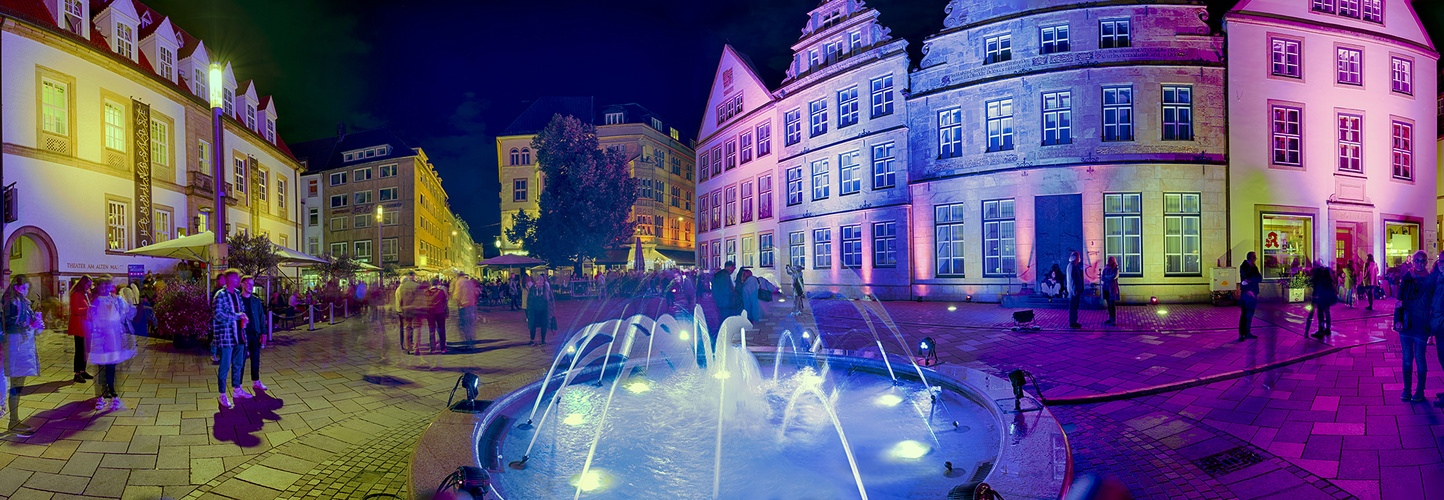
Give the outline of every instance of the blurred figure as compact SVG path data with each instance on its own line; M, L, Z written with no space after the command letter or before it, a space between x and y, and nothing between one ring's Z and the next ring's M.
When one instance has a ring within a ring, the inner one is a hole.
M1123 483L1115 478L1101 478L1095 475L1084 474L1069 487L1065 500L1133 500L1131 494Z
M1257 309L1258 303L1259 286L1262 280L1262 276L1256 264L1257 257L1255 252L1248 252L1245 261L1240 267L1240 298L1239 302L1241 310L1238 332L1240 341L1259 338L1251 334L1251 323Z
M1116 303L1119 299L1119 292L1118 281L1119 271L1116 257L1110 256L1102 272L1103 293L1107 306L1109 317L1105 324L1111 325L1116 324L1116 311L1115 307Z
M1372 311L1378 284L1378 277L1379 271L1372 254L1368 254L1363 272L1360 276L1364 292L1368 299L1369 304L1366 308L1366 310Z
M30 284L26 275L17 273L13 275L0 300L3 304L4 355L3 366L8 388L5 392L9 418L9 431L21 437L34 436L34 430L19 420L19 397L25 387L27 377L39 375L39 364L35 341L35 333L44 329L43 321L40 314L33 311L28 296Z
M443 353L447 352L446 323L449 313L449 306L448 294L445 287L438 281L430 284L426 290L424 299L425 315L430 335L429 344L429 350L433 353ZM438 334L440 339L438 344Z
M93 377L86 372L86 324L93 291L93 282L90 276L82 276L76 284L70 295L70 317L67 332L74 340L74 373L73 382L82 383Z
M758 293L759 287L759 282L750 269L744 268L738 273L735 285L735 299L738 303L738 308L745 312L747 319L755 324L761 321L763 312L759 305Z
M1078 320L1078 312L1084 287L1083 265L1080 253L1073 250L1070 254L1068 268L1065 272L1065 287L1069 297L1069 328L1078 329L1082 327Z
M395 292L394 307L397 312L400 326L399 342L406 354L413 354L413 347L412 342L417 319L413 308L419 286L415 279L415 271L407 273Z
M266 390L269 388L259 380L259 355L266 341L266 336L269 332L268 312L260 296L253 294L254 287L254 277L244 275L240 289L242 304L242 309L248 317L247 327L244 329L247 355L250 361L252 386L253 390ZM246 393L241 387L236 387L233 396L243 398L251 397L252 393Z
M1408 267L1402 271L1398 294L1399 304L1394 314L1393 329L1399 333L1403 350L1402 360L1404 389L1400 401L1423 402L1426 382L1427 362L1425 355L1426 342L1430 332L1430 309L1436 283L1432 274L1427 271L1427 254L1422 250L1414 253L1406 263ZM1412 391L1411 371L1417 372L1417 389Z
M1313 288L1312 301L1312 309L1309 314L1310 319L1316 314L1318 318L1318 332L1312 336L1320 340L1331 332L1332 321L1331 308L1338 300L1335 284L1336 280L1330 268L1326 266L1320 261L1316 261L1311 273L1310 282ZM1305 326L1305 335L1310 327L1311 320L1306 319Z
M458 325L464 340L469 342L475 340L475 326L477 310L477 302L480 291L477 282L461 271L451 285L450 300L457 309L458 313ZM446 348L443 342L443 350Z
M128 330L128 324L136 314L134 307L114 294L116 288L110 278L102 278L96 282L96 296L88 315L89 361L97 366L99 377L97 383L100 394L94 407L98 411L109 410L121 411L126 409L116 389L116 373L118 364L134 357L137 351L135 341ZM113 399L107 403L107 398Z
M1433 269L1431 276L1434 282L1433 292L1430 309L1430 329L1434 337L1436 352L1440 368L1444 370L1444 251L1441 251ZM1444 392L1438 392L1436 396L1436 406L1444 406Z
M540 345L546 345L546 339L547 330L554 321L553 297L546 273L537 273L532 279L531 284L526 289L525 306L529 337L528 345L536 345L538 328L540 330Z

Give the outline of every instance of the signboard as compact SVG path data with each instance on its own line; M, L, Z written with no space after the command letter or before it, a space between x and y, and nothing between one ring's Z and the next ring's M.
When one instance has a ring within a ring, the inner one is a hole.
M142 264L132 264L127 266L128 268L128 278L131 283L139 283L144 280L145 272L145 266Z
M151 194L152 190L151 163L151 127L150 108L147 104L133 99L134 120L133 127L133 147L135 199L135 222L134 226L135 244L137 248L150 245L155 242L152 227L153 212Z

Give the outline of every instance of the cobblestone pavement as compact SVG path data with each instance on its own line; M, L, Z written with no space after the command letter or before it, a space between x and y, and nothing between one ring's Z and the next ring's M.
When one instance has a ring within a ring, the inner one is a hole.
M1085 330L1064 329L1066 310L1037 310L1039 332L1012 333L1011 311L993 304L886 302L907 346L928 335L939 341L942 360L1000 374L1018 367L1034 372L1048 398L1117 392L1120 401L1054 408L1068 428L1078 473L1118 477L1140 498L1372 498L1440 500L1444 494L1444 420L1436 407L1397 402L1401 386L1398 344L1382 325L1390 306L1371 312L1336 307L1336 334L1322 343L1300 336L1305 311L1298 306L1276 306L1261 313L1254 328L1263 340L1236 342L1237 309L1200 306L1127 307L1120 310L1120 327L1100 327L1101 311L1084 311ZM494 397L538 377L561 343L553 338L546 347L527 346L521 313L497 308L485 312L475 341L461 341L452 320L449 354L405 355L398 350L394 321L383 327L360 316L312 331L283 332L263 353L262 379L271 389L227 411L215 404L215 369L204 351L175 351L169 342L146 340L142 354L122 367L119 387L132 409L119 412L94 412L92 386L68 381L71 343L67 335L48 333L39 338L43 375L31 379L20 410L37 435L0 439L0 498L35 498L358 498L377 492L407 497L405 467L416 436L443 406L459 373L470 371L483 377L483 397ZM875 348L876 342L851 304L812 301L816 316L800 323L821 332L828 347ZM602 319L662 311L660 301L561 302L558 318L564 330ZM773 304L760 342L778 342L767 330L785 323L788 304ZM1203 379L1220 381L1139 397L1128 394ZM1314 356L1262 374L1242 377L1242 369ZM1431 387L1444 389L1437 368L1431 371ZM902 350L897 341L883 338L890 353Z

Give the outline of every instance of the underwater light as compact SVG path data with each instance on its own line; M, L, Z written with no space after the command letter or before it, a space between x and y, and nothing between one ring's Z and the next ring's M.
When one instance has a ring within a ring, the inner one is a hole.
M599 489L611 483L611 478L602 471L597 469L593 469L573 477L570 483L581 491L591 491Z
M563 421L564 424L575 426L580 425L584 423L585 419L583 415L579 413L574 413L567 416Z
M682 330L679 334L679 339L682 340L686 340L690 339L688 331L684 330Z
M906 440L898 443L889 451L890 456L903 459L918 459L930 452L931 448L917 441L911 440Z
M577 352L577 347L574 345L569 345L567 349L567 353L569 354L573 354Z
M729 371L723 370L713 373L713 377L720 380L728 379L731 375Z
M887 407L895 406L902 402L903 398L895 394L883 394L874 400L875 403L881 406L889 406Z
M636 381L628 384L625 387L627 390L633 393L641 393L646 392L650 390L650 386L646 382L640 381Z

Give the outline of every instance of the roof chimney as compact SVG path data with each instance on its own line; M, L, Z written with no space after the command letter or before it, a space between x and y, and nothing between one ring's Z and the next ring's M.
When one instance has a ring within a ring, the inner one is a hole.
M347 128L345 122L338 122L337 127L337 138L338 142L344 140L347 134Z

